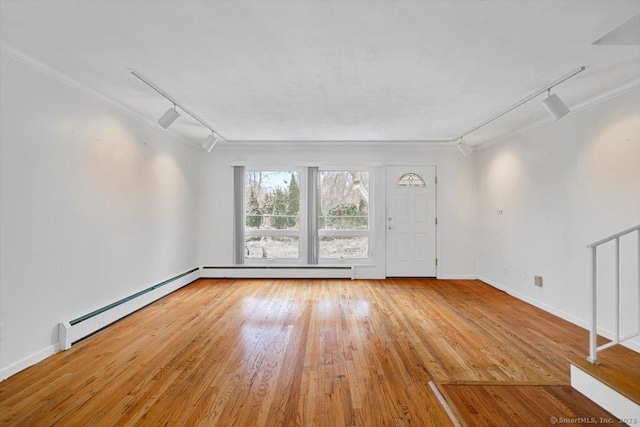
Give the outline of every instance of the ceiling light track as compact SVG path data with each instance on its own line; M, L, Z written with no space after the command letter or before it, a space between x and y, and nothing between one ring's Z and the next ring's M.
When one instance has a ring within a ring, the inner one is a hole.
M210 151L218 141L228 141L223 137L201 118L185 107L174 98L142 74L134 69L129 68L129 72L165 98L170 101L173 105L157 122L164 128L166 129L181 115L176 111L176 107L180 108L185 113L190 116L212 132L212 133L206 140L202 146L205 150Z
M470 134L494 121L543 93L549 91L554 87L575 76L585 70L586 66L581 66L562 77L552 83L547 85L543 88L535 92L496 115L476 126L466 131L457 137L448 142L454 142L458 141L462 142L462 138ZM555 94L544 100L543 105L556 120L564 115L568 114L568 109ZM565 113L561 115L555 114L555 107ZM550 98L551 102L554 107L554 112L552 112L548 106ZM562 106L557 105L558 100Z

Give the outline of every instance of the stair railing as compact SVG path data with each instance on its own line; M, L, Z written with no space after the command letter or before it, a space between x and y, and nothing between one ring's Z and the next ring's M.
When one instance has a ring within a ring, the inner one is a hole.
M590 363L599 364L597 356L598 352L639 336L640 336L640 315L639 320L638 331L620 338L620 301L619 297L620 279L620 238L633 232L637 232L638 248L637 271L638 269L638 286L640 287L640 225L633 227L588 245L591 251L591 315L590 338L590 353L587 359ZM608 242L615 240L615 288L614 292L615 304L615 336L612 341L599 347L597 345L597 247ZM640 307L640 289L638 295L638 307Z

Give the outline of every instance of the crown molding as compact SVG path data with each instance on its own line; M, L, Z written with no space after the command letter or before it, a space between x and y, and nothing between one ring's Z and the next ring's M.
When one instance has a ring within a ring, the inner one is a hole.
M637 76L610 89L595 95L572 106L572 111L580 111L586 109L614 98L640 87L640 76Z
M615 98L628 92L640 87L640 75L611 88L570 106L571 114L587 109ZM490 139L474 146L474 151L480 151L500 143L508 141L516 137L527 133L552 123L555 121L546 118L529 124L507 133Z
M85 85L50 65L0 40L0 53L44 75L102 103L137 121L146 125L176 140L196 148L201 148L200 144L185 138L174 132L158 126L156 122L132 110L121 103ZM362 146L398 144L402 145L411 144L429 144L429 148L447 148L449 144L448 140L405 140L401 141L389 140L231 140L229 145L248 146L266 144L271 144L279 146L295 145L297 147L308 144L312 146L318 144L333 146L348 145Z
M175 140L196 148L201 148L200 144L185 138L175 132L159 127L156 122L132 110L121 103L83 84L58 70L51 65L37 59L5 43L0 40L0 53L67 86L96 100L137 121L165 134ZM449 150L455 149L455 145L449 140L426 140L230 140L228 146L239 146L248 147L269 144L280 146L311 147L318 145L327 146L341 146L345 145L354 146L409 146L422 145L430 149ZM632 79L571 106L571 114L602 103L640 87L640 76ZM473 151L479 151L552 123L550 119L546 118L529 124L512 131L492 138L479 144L471 146Z
M393 143L414 144L422 144L426 143L435 144L447 144L451 142L450 140L366 140L348 139L340 140L336 139L326 140L311 140L301 139L281 140L276 139L272 140L234 140L231 142L240 144L245 143L306 143L310 144L319 143L329 143L333 144L354 143L381 144Z
M121 103L83 84L58 70L53 66L44 62L9 45L0 40L0 54L12 59L34 70L103 104L108 106L121 113L166 135L177 141L184 143L192 147L202 148L200 144L185 138L171 131L164 129L151 119L147 118L125 106Z
M338 148L342 147L349 148L354 147L371 148L375 147L420 148L425 148L430 150L447 151L454 151L456 146L447 141L439 140L337 140L233 140L226 144L221 145L221 147L230 148L254 149L263 148L268 146L272 147L306 149L320 149L329 147Z

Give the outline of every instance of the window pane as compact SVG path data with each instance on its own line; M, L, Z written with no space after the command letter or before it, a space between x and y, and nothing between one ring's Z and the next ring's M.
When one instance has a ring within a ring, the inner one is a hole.
M330 230L367 230L369 226L369 173L365 171L319 171L318 176L318 210L318 228Z
M368 251L369 241L368 237L320 237L319 244L319 252L320 258L368 258Z
M401 176L398 180L396 185L399 187L426 187L425 181L419 175L412 173L408 173Z
M262 258L266 259L285 258L299 258L299 241L298 237L279 236L277 237L254 237L245 237L245 258L250 259L258 259Z
M298 230L300 222L300 203L299 176L298 171L260 171L250 170L245 172L245 223L246 229L279 229Z

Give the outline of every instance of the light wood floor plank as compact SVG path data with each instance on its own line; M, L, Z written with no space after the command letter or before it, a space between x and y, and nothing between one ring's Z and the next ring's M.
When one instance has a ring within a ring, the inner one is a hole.
M191 426L234 425L374 426L379 425L449 426L450 420L428 383L434 380L462 423L477 425L524 423L554 414L598 411L580 400L577 410L570 407L572 392L556 388L569 386L568 357L585 357L588 339L586 331L477 281L441 281L433 279L345 280L207 280L200 280L126 318L67 350L0 383L0 426L98 425L113 426L151 425ZM611 358L625 357L624 350L610 349ZM505 395L504 388L518 387Z

